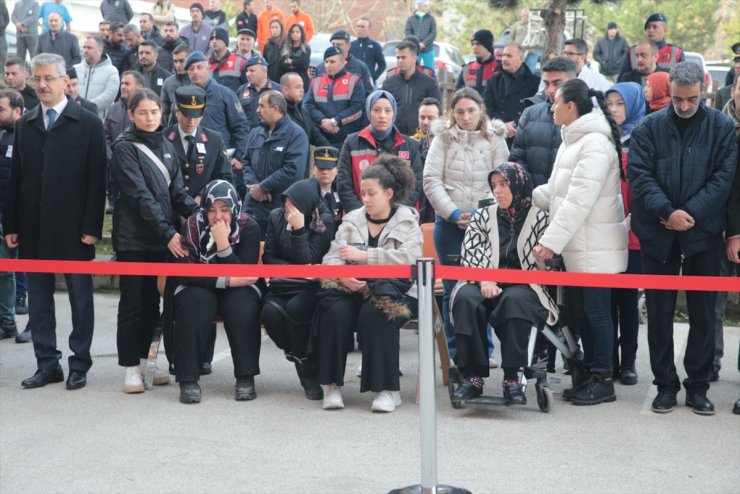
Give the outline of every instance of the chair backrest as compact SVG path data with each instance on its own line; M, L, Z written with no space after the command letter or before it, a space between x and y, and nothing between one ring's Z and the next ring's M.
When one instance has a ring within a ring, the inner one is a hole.
M422 253L423 257L432 257L437 265L440 263L435 246L434 241L433 235L434 229L434 223L424 223L420 225L422 231L423 237Z

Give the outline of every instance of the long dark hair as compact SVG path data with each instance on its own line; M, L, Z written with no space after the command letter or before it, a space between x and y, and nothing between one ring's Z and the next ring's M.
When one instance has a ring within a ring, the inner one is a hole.
M273 23L277 23L280 27L280 34L274 39L270 34L269 40L271 40L280 48L282 48L286 41L286 34L284 26L282 22L278 19L272 19L270 22L270 27Z
M618 163L621 163L621 132L619 127L613 118L607 106L606 99L603 92L592 89L583 81L579 79L570 79L559 88L558 92L565 103L574 102L579 118L591 112L593 108L592 98L595 98L599 106L611 128L611 132L618 158ZM620 177L624 179L624 174L623 167L619 165Z
M308 48L306 41L305 31L302 25L297 23L293 23L287 31L285 37L285 41L282 48L282 54L285 56L290 56L291 50L295 49L299 49L303 52L306 52ZM294 47L292 38L291 33L294 28L296 28L300 31L301 35L300 43L298 47Z
M386 154L381 154L378 159L365 169L361 175L361 180L366 179L378 179L380 186L384 189L393 189L393 196L391 200L392 206L395 207L403 202L411 191L415 189L415 177L411 168L409 161L394 155Z

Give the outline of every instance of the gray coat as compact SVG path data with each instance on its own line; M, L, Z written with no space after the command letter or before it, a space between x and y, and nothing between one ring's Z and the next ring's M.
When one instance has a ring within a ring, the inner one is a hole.
M133 18L133 11L131 6L127 0L102 0L100 8L103 19L112 22L119 22L125 25Z
M46 32L39 37L37 49L38 53L52 53L60 55L64 58L66 67L69 68L76 64L80 63L82 59L79 46L79 42L76 36L66 31L61 31L56 36L56 40L52 40L51 32Z
M425 44L425 48L421 52L426 52L433 49L433 44L436 38L437 30L436 19L431 14L427 13L421 20L416 14L413 14L407 18L405 26L405 35L407 36L412 35L418 37L421 43Z
M618 75L626 58L629 46L627 40L618 33L613 40L609 39L607 35L599 39L593 52L593 57L600 65L600 73L607 76Z

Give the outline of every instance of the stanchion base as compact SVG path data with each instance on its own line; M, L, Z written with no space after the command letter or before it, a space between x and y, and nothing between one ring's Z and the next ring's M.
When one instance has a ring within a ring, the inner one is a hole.
M462 488L454 487L446 485L436 485L436 491L425 490L420 484L409 486L399 489L394 489L387 494L423 494L435 492L438 494L473 494L469 490Z

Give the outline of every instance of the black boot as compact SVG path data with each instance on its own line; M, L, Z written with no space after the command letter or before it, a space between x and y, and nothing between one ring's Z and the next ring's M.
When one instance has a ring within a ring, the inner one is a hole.
M245 376L236 378L235 391L235 401L243 401L254 400L257 396L255 387L254 382L254 376Z
M573 393L572 400L573 404L578 405L593 405L605 402L611 402L616 400L612 377L611 373L592 373L588 382L579 390Z
M179 401L184 404L201 403L201 390L197 382L179 382L180 390Z
M633 385L637 384L638 378L635 367L635 362L637 347L637 342L631 342L621 344L621 371L620 382L624 385Z
M318 377L312 362L305 359L303 363L295 362L296 370L301 384L304 389L306 398L310 400L323 400L323 391L319 383Z

